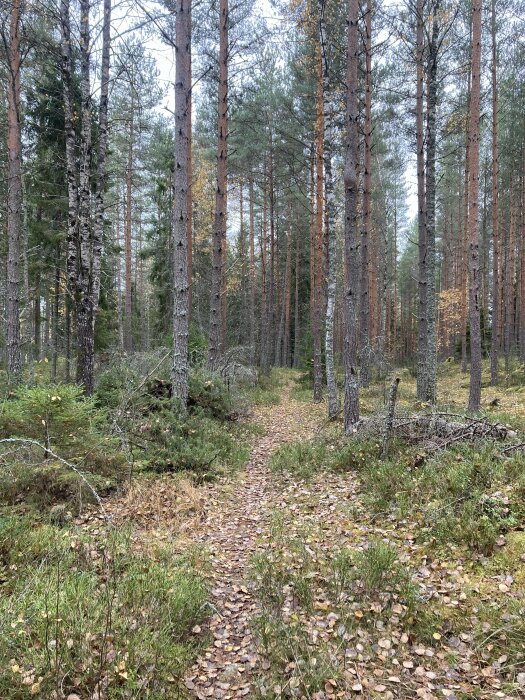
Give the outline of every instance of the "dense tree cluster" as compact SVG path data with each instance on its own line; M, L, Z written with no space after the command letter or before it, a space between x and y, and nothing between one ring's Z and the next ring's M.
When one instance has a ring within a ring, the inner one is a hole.
M226 372L232 350L265 373L273 365L303 367L311 371L315 401L327 390L329 417L340 413L339 367L344 377L345 426L350 432L359 420L359 386L401 364L415 366L419 400L435 403L437 361L455 356L470 373L470 410L480 408L482 358L491 356L491 383L499 382L499 356L508 374L516 359L525 362L525 98L522 6L519 1L408 0L398 3L317 0L277 5L266 18L261 3L210 2L133 0L112 8L112 0L63 0L53 3L2 0L0 144L0 346L9 386L31 379L35 363L50 360L52 379L75 380L89 393L94 389L96 363L110 352L126 353L173 345L173 390L183 410L188 397L188 363L199 352L213 371ZM174 86L163 85L155 55L172 50ZM173 115L163 108L175 94Z

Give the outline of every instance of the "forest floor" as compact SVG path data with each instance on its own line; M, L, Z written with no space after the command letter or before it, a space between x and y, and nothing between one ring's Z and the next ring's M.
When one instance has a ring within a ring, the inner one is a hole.
M523 606L525 543L521 531L499 536L495 552L490 558L454 542L437 545L432 537L419 537L423 517L417 512L401 517L388 511L378 515L369 508L364 486L357 471L301 473L301 463L288 471L276 469L271 458L287 443L298 446L291 458L301 461L301 446L312 445L327 428L323 405L312 405L289 380L284 386L279 405L256 408L253 418L264 430L264 435L254 443L247 469L235 480L205 486L205 508L191 538L209 551L212 611L208 643L184 681L192 697L221 699L298 697L319 700L330 698L516 698L525 696ZM305 462L312 458L306 449Z

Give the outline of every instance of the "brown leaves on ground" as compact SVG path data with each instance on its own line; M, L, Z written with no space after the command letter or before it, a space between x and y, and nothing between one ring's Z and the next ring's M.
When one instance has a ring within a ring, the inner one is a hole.
M507 699L525 697L525 647L512 657L505 643L523 613L523 580L518 568L495 566L481 555L468 553L460 545L438 550L431 541L421 541L417 516L400 520L391 515L375 516L364 506L358 474L321 473L306 483L289 474L275 474L268 469L268 459L274 449L285 441L309 440L324 422L324 407L295 401L286 386L280 405L256 408L254 420L265 428L264 436L255 440L246 471L227 480L196 487L187 481L169 478L137 484L109 510L115 518L133 522L144 538L153 535L198 544L209 552L210 617L207 630L193 630L209 643L186 676L185 684L191 696L202 699L275 698L297 697L308 700L421 698L425 700ZM503 557L508 543L503 535L497 545ZM374 572L374 566L385 567L384 574Z

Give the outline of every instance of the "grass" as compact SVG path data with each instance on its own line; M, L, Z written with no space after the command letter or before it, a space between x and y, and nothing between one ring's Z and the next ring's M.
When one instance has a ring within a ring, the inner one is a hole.
M2 567L0 609L0 696L6 700L17 700L30 694L45 697L73 693L89 698L99 689L112 698L131 697L139 691L156 698L162 689L173 688L173 698L180 689L182 675L199 648L200 638L193 631L206 617L206 589L200 574L189 560L175 556L168 548L158 548L154 555L141 551L128 533L109 531L106 538L73 528L62 529L48 525L37 526L31 518L5 517L0 522L0 560Z
M132 362L128 368L117 366L101 375L94 398L85 398L77 387L45 383L22 388L1 406L0 431L26 441L1 445L0 516L0 698L7 700L38 697L164 698L186 697L182 679L205 640L199 629L208 616L205 553L180 546L202 509L202 497L196 484L239 469L247 460L249 440L256 429L235 420L236 408L224 384L200 369L191 374L189 414L181 416L169 393L169 385L161 372L144 382ZM108 501L114 525L91 518L74 527L75 516L96 499L91 489L103 497L119 489L122 498Z
M272 454L269 464L271 469L278 473L290 473L302 479L309 480L323 471L331 471L337 473L342 473L361 468L371 461L375 464L379 462L381 447L377 440L365 438L353 438L348 441L333 433L328 427L321 436L307 442L301 441L286 443L278 447Z
M281 400L281 392L282 388L293 375L293 371L273 368L268 375L260 374L256 386L246 389L245 393L249 401L253 404L259 406L271 406L278 405Z

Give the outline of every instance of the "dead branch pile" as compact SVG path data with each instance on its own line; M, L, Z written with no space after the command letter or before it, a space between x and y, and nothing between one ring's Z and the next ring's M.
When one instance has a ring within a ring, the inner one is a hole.
M391 425L392 435L412 444L420 444L428 449L444 449L455 443L489 439L501 441L515 437L516 433L507 426L498 422L494 423L485 418L472 417L454 414L434 412L409 415L397 415ZM374 416L367 420L364 427L367 432L378 433L384 431L385 419L385 414Z

